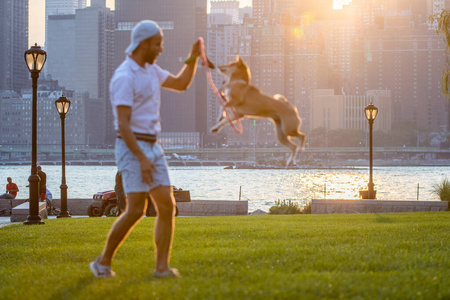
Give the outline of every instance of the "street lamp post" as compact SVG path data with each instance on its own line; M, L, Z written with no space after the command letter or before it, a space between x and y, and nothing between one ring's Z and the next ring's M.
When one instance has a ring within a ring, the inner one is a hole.
M26 51L25 50L24 56L27 66L31 74L33 94L32 95L32 153L31 174L28 179L30 188L29 193L29 214L26 221L24 223L25 225L44 224L39 214L39 185L40 179L37 172L37 94L37 83L40 71L42 70L47 58L47 53L36 44Z
M367 199L376 199L376 194L374 190L373 175L373 124L378 112L378 108L376 108L371 102L365 109L365 113L367 120L368 118L369 126L369 139L370 155L369 159L370 161L370 173L369 177L368 190Z
M203 150L204 146L204 136L205 132L202 132L201 135L200 144L201 142L200 148L202 148Z
M67 200L67 190L68 188L66 184L65 171L65 117L70 107L70 101L63 94L59 99L55 101L55 105L57 110L60 115L61 121L61 129L62 151L62 182L60 186L61 194L61 211L57 218L67 217L71 217L68 211Z

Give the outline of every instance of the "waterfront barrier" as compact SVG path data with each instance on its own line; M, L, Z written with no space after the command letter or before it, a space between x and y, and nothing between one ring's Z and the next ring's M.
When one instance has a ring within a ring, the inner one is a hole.
M248 201L214 200L192 200L189 202L176 202L179 212L178 216L221 216L244 215L248 215ZM78 216L86 216L89 205L93 204L93 199L71 198L73 199L68 199L68 209L71 215ZM29 206L25 199L12 199L13 211L17 205L27 205L26 209L21 207L21 212L26 215L24 221L28 215ZM11 205L8 199L0 199L0 209L3 207L10 209ZM54 199L52 201L52 205L56 207L61 207L60 203L60 199ZM39 202L40 206L45 206L45 202ZM11 222L13 218L11 214Z
M192 200L189 202L177 202L177 206L179 210L179 216L218 216L241 215L248 215L248 201L244 201L216 200Z
M311 203L311 214L354 213L382 213L405 212L443 211L449 209L449 202L445 201L421 201L399 200L357 200L335 199L313 199Z
M20 205L26 202L26 199L0 199L0 211L5 210L11 210L11 209Z

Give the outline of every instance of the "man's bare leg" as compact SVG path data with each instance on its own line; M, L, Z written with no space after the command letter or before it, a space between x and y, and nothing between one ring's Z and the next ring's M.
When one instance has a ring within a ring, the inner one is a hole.
M157 212L157 218L155 224L155 232L154 239L156 255L156 272L165 272L169 270L170 253L171 249L175 224L174 223L175 201L173 194L172 187L170 186L160 186L150 190L151 197L155 204L155 208Z
M106 266L110 266L113 258L120 246L125 240L133 228L143 216L144 213L147 206L147 193L129 193L127 196L125 211L120 215L113 225L107 238L105 246L101 255L97 260L100 265Z

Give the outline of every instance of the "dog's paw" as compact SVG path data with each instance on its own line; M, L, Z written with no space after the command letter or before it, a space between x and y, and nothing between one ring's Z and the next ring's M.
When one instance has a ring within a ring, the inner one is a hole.
M207 58L207 63L209 68L211 69L215 69L215 65Z

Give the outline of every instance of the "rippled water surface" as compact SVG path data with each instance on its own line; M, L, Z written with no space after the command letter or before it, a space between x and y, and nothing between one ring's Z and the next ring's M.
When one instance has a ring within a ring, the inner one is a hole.
M238 200L241 188L241 199L249 201L249 210L262 209L266 211L273 205L275 200L289 199L299 202L305 202L313 199L357 199L359 190L367 188L368 176L368 168L320 170L314 169L288 170L248 170L242 169L226 170L221 167L171 167L169 171L173 185L190 191L192 199L219 200ZM375 167L373 171L374 181L378 200L417 200L417 190L419 183L419 200L438 200L437 196L433 194L433 186L441 181L445 176L450 177L450 167ZM116 167L112 166L66 166L66 180L68 188L68 198L92 198L93 193L113 189ZM6 187L6 179L9 175L19 187L20 191L18 197L23 198L28 198L28 179L30 172L30 166L0 166L0 179ZM47 185L55 198L60 198L59 188L61 181L61 166L43 166L43 170L47 173Z

